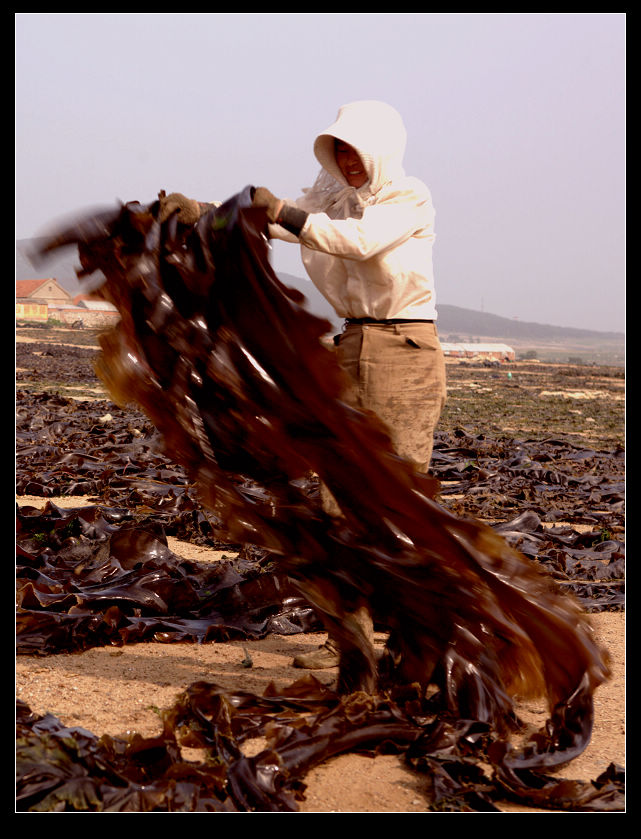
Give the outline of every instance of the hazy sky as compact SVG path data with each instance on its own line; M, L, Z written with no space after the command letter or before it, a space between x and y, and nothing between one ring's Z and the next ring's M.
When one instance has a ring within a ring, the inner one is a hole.
M83 209L132 200L152 202L161 188L204 200L225 200L248 184L265 185L281 197L294 197L313 182L319 168L312 151L314 136L332 122L340 105L358 99L382 99L399 109L409 130L405 170L429 184L436 209L435 265L438 301L525 320L600 330L623 331L625 314L625 14L554 13L363 14L28 14L16 13L16 239L40 235L56 222ZM275 269L305 277L297 246L278 243L272 259Z

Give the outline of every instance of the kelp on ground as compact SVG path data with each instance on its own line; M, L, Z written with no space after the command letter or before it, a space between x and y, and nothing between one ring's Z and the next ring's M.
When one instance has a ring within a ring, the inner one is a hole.
M588 812L618 811L623 807L624 771L612 763L591 783L513 767L488 723L452 718L420 696L416 689L374 696L356 692L343 698L308 675L279 692L269 687L261 697L245 692L222 692L216 685L203 682L191 684L172 708L162 713L163 731L158 737L143 738L134 733L125 740L104 735L100 738L81 728L65 727L53 715L36 716L20 701L17 712L18 754L18 807L20 811L167 812L294 812L305 791L304 776L311 768L341 753L402 754L408 765L428 778L427 805L433 811L498 812L500 803L513 800L525 805ZM243 754L242 744L259 736L267 737L267 747L252 757ZM183 758L182 748L202 749L202 760Z
M496 528L528 557L537 562L578 597L587 612L624 607L624 529L623 458L621 453L589 450L558 439L540 441L491 439L484 435L471 435L461 430L455 433L437 432L432 472L442 481L441 502L458 515L473 515L498 521ZM251 546L231 544L223 524L202 508L184 470L160 451L155 443L155 429L142 413L132 408L123 409L106 400L80 402L52 394L17 391L17 493L48 498L91 495L97 504L121 508L140 525L161 526L165 535L245 554ZM309 476L306 483L310 497L316 495L318 482Z
M101 269L108 278L102 293L118 305L122 318L118 328L104 338L101 373L117 401L139 403L214 521L224 522L231 540L257 545L276 559L277 573L291 580L318 614L337 628L344 644L336 702L394 709L374 726L386 743L395 740L433 774L435 790L443 777L441 756L446 728L447 753L479 743L504 793L562 808L620 807L619 793L594 794L594 785L570 785L541 779L537 774L566 762L584 749L592 727L592 692L607 675L607 664L580 609L494 530L472 519L457 519L435 501L437 482L413 472L391 449L386 432L373 417L351 409L341 401L342 376L330 352L319 341L327 325L305 311L298 296L281 285L268 265L262 214L245 209L246 192L201 219L195 228L181 232L174 221L159 225L155 206L129 205L83 223L51 244L76 243L86 270ZM268 727L280 733L263 762L243 763L242 776L254 791L239 798L241 809L270 809L261 785L266 779L276 810L289 807L278 800L278 791L295 782L319 754L327 755L327 736L317 755L312 727L293 745L290 765L286 731L300 732L290 720ZM136 586L136 529L125 525L114 538L123 549L105 551L129 563L137 604L127 619L135 623L150 604L161 602L171 612L195 586L187 573L163 581L160 597ZM359 635L342 618L355 592L366 592L378 622L391 634L387 654L379 667ZM547 727L518 750L508 740L518 726L510 693L542 690L551 705ZM470 795L451 794L457 809L473 808L469 801L481 801L484 784L476 769L463 773L456 759L455 773ZM336 496L344 515L335 521L324 513L309 486L309 473L318 474ZM395 700L414 684L411 720L415 730L408 741ZM62 585L56 591L60 599L83 611L88 585L77 592ZM119 608L121 588L118 580L98 584L110 609ZM140 538L154 562L165 553L146 536ZM25 587L33 603L47 600L41 586ZM223 787L227 796L238 779L229 772ZM345 747L359 742L358 732L346 734ZM437 692L428 700L425 689L430 682ZM528 540L538 530L528 521ZM298 759L310 747L315 757ZM436 795L434 807L449 799ZM25 550L35 567L41 561Z

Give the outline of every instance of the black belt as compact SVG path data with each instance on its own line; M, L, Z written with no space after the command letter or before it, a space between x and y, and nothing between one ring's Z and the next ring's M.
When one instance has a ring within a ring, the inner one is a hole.
M430 319L385 319L379 320L371 318L345 318L345 324L388 324L411 323L434 323L434 320Z

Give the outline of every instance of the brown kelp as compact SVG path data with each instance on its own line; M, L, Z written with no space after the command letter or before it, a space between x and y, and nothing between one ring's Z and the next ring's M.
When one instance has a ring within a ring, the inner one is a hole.
M98 372L117 403L138 405L160 433L164 446L198 489L201 504L225 525L232 540L260 546L278 558L278 570L294 583L325 624L333 626L343 641L338 695L357 697L370 708L388 702L403 686L415 685L411 735L398 734L417 764L429 765L430 755L482 741L501 786L517 795L531 795L562 806L537 772L556 767L579 754L589 742L593 718L592 696L609 671L581 609L496 532L474 520L456 518L435 502L437 481L418 473L393 452L386 430L371 414L356 410L342 399L345 382L332 353L321 340L329 325L307 311L299 294L282 285L269 265L264 213L251 208L249 188L186 228L174 217L160 223L158 203L125 205L86 219L51 238L46 250L77 244L84 275L100 270L106 279L99 293L116 305L122 317L117 327L103 336ZM545 729L517 750L507 739L516 726L513 696L546 695L551 715ZM345 615L364 594L378 623L390 633L386 654L379 663ZM336 498L343 515L330 518L307 488L310 474L318 476ZM285 745L277 737L267 764L276 762L290 783L313 759L287 763ZM393 710L382 725L380 738L393 740L397 715ZM239 809L266 808L266 792L239 805ZM566 799L589 809L585 796L566 791ZM252 777L274 776L272 770L255 765ZM421 729L428 708L440 716ZM438 687L437 698L425 699L428 684Z

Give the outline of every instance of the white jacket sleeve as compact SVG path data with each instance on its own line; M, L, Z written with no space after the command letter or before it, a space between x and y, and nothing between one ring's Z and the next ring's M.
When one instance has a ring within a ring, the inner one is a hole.
M433 228L435 214L429 193L405 191L387 194L373 205L366 206L360 219L352 218L341 220L331 219L324 213L310 214L299 236L300 242L313 250L356 261L366 260L393 248L420 232L427 236Z

